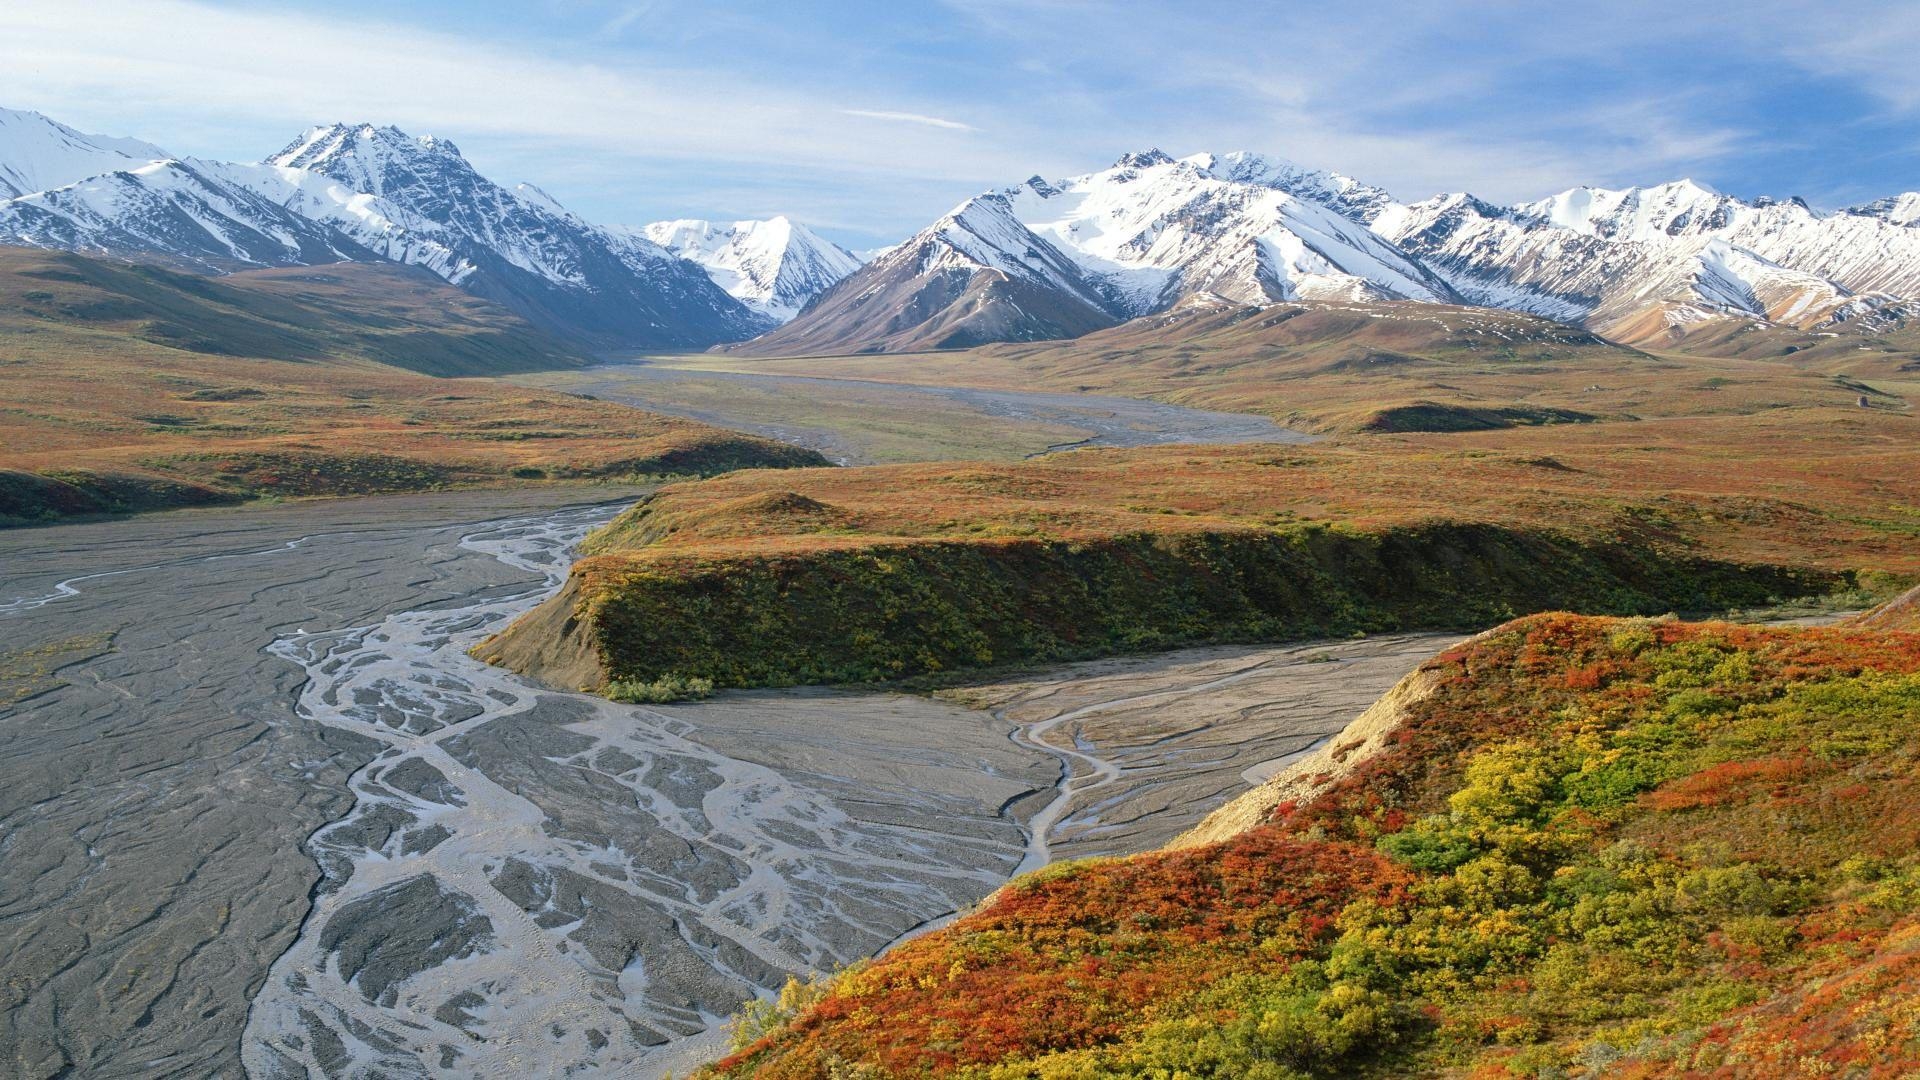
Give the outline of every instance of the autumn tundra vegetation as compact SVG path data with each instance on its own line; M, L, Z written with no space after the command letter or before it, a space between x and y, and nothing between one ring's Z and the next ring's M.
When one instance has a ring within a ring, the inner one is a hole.
M1521 618L1437 657L1422 674L1430 689L1410 703L1381 751L1306 800L1283 802L1245 832L1202 846L1061 864L1017 880L957 923L760 1008L712 1077L942 1076L975 1078L1391 1076L1910 1076L1920 1069L1920 823L1913 818L1920 747L1920 635L1865 626L1813 629L1552 615Z
M748 472L662 489L590 539L564 591L478 652L567 688L702 677L722 686L868 681L1205 642L1335 635L1421 627L1479 629L1523 613L1564 608L1619 615L1757 607L1781 597L1839 594L1857 605L1920 571L1910 419L1812 409L1778 414L1569 427L1472 434L1356 437L1307 446L1191 447L1084 451L1014 464L947 464Z

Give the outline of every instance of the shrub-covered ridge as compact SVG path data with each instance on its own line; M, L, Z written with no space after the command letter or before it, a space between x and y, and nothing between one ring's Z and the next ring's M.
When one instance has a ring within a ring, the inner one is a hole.
M1528 612L1559 609L1609 615L1722 610L1920 572L1911 500L1888 501L1887 478L1911 475L1895 454L1702 449L1635 446L1629 454L1567 446L1548 458L1461 451L1382 454L1336 446L1094 449L1012 464L961 463L744 473L662 489L589 539L565 592L480 652L560 686L700 677L728 686L884 679L984 665L1031 663L1209 641L1272 639L1422 627L1479 629Z
M1283 804L1266 824L1216 845L1054 867L1016 882L973 915L841 977L821 1002L712 1070L717 1076L1264 1077L1454 1073L1477 1076L1910 1076L1920 1065L1920 789L1920 635L1853 629L1787 629L1550 615L1521 620L1437 658L1435 691L1413 704L1385 750L1305 805Z

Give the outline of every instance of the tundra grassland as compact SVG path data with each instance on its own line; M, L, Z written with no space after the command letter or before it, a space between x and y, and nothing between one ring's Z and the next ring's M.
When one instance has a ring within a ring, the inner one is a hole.
M566 395L511 386L486 376L587 362L504 311L403 268L360 265L242 273L214 279L72 255L0 248L0 524L22 524L84 514L231 503L250 498L346 495L462 486L705 474L752 466L826 463L812 452L690 421Z
M1083 450L1015 464L951 463L739 474L664 488L591 537L564 591L478 652L560 685L702 677L722 686L864 681L1221 641L1269 640L1403 629L1478 629L1527 612L1569 608L1599 614L1720 611L1837 592L1862 605L1920 575L1920 458L1911 417L1892 412L1815 406L1739 415L1438 433L1351 435L1312 445Z
M751 358L722 354L663 358L662 363L701 369L1005 389L1053 389L1152 398L1186 406L1266 415L1289 427L1325 432L1461 431L1643 419L1745 415L1785 409L1845 406L1904 413L1920 385L1920 330L1901 328L1879 333L1812 333L1753 326L1727 329L1702 340L1682 339L1660 353L1611 343L1584 331L1520 313L1404 303L1285 303L1262 308L1237 306L1189 308L1140 319L1074 340L992 345L961 351L912 354Z

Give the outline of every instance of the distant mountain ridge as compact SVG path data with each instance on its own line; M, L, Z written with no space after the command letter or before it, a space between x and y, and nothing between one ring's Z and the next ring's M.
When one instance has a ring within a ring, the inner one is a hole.
M1715 319L1747 319L1809 329L1870 318L1920 296L1920 231L1910 223L1918 195L1897 196L1866 207L1821 215L1799 200L1742 201L1687 180L1645 188L1576 188L1536 202L1500 208L1466 195L1449 195L1384 211L1373 228L1419 258L1472 303L1527 311L1586 326L1621 340L1648 343Z
M1351 179L1248 153L1175 159L1157 149L1124 156L1101 172L1051 181L1036 175L1020 185L976 196L843 281L794 322L743 347L743 351L816 352L945 348L999 341L1070 337L1166 309L1186 296L1212 293L1237 302L1407 299L1449 303L1458 299L1447 284L1367 226L1391 201L1385 192Z
M1871 333L1920 321L1920 192L1906 192L1825 214L1796 199L1736 199L1689 180L1634 188L1576 187L1544 199L1502 206L1459 192L1407 204L1363 180L1246 151L1175 158L1157 149L1126 154L1104 170L1058 180L1039 177L972 196L902 243L856 255L783 216L761 221L667 220L636 228L590 224L530 183L507 188L479 174L451 141L363 123L315 126L258 165L179 158L140 140L89 135L35 113L0 110L0 243L111 255L207 272L381 260L417 266L590 348L728 348L771 354L901 351L1074 337L1203 298L1253 305L1302 301L1464 304L1536 314L1641 347L1723 344L1748 328L1784 328L1803 333Z
M675 255L635 231L603 228L573 214L531 184L509 190L476 172L451 141L368 124L334 124L312 128L260 165L177 158L150 143L88 135L32 112L0 111L0 243L112 255L212 273L352 261L388 261L417 266L583 344L598 347L698 348L754 336L779 320L728 295L705 268ZM783 294L789 302L802 296L806 287L789 281Z
M109 171L133 167L172 157L164 150L140 140L89 135L35 113L0 108L0 198L11 198L57 187Z
M1403 300L1483 306L1544 316L1636 345L1672 344L1740 324L1869 330L1910 320L1920 297L1920 194L1908 193L1824 215L1799 200L1735 199L1689 181L1629 189L1576 188L1537 202L1501 207L1462 193L1402 205L1384 190L1351 178L1248 152L1174 158L1156 149L1126 155L1106 170L1058 181L1041 178L974 197L843 282L788 326L734 349L771 354L896 351L1078 336L1203 295L1256 304L1303 300Z
M759 314L782 324L792 319L809 302L860 267L861 258L783 215L769 219L722 222L688 219L654 222L639 231L645 238L680 257L702 266L723 290Z

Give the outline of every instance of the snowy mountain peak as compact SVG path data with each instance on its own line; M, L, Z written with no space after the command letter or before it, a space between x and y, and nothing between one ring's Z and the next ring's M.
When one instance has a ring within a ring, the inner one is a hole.
M553 213L570 216L571 212L541 188L531 182L521 182L513 187L513 192L524 201Z
M389 194L389 188L408 188L429 179L478 178L452 141L429 135L414 137L393 126L337 123L313 128L268 160L268 164L309 170L331 177L359 191L382 196Z
M691 219L656 222L640 231L649 241L704 268L717 285L752 310L782 323L792 318L814 298L860 267L859 258L783 215L768 219L720 222Z
M1033 191L1041 197L1046 198L1058 194L1058 190L1048 181L1036 173L1026 181L1024 186Z
M1144 151L1127 153L1118 159L1111 168L1117 169L1147 169L1163 165L1172 164L1175 160L1169 155L1155 146Z
M1861 206L1849 208L1843 212L1851 215L1876 218L1898 226L1920 229L1920 192L1907 192L1883 198Z
M172 157L160 148L138 140L87 134L32 111L0 109L0 200L60 187L105 173L134 168Z
M1370 223L1395 202L1391 194L1383 189L1333 171L1308 169L1282 158L1248 151L1234 151L1220 155L1202 153L1183 160L1219 179L1274 189L1326 206L1363 223Z
M1703 235L1728 227L1744 204L1694 180L1686 179L1648 187L1633 187L1619 190L1580 186L1543 200L1518 207L1518 211L1551 225L1607 239L1657 242L1679 235Z

